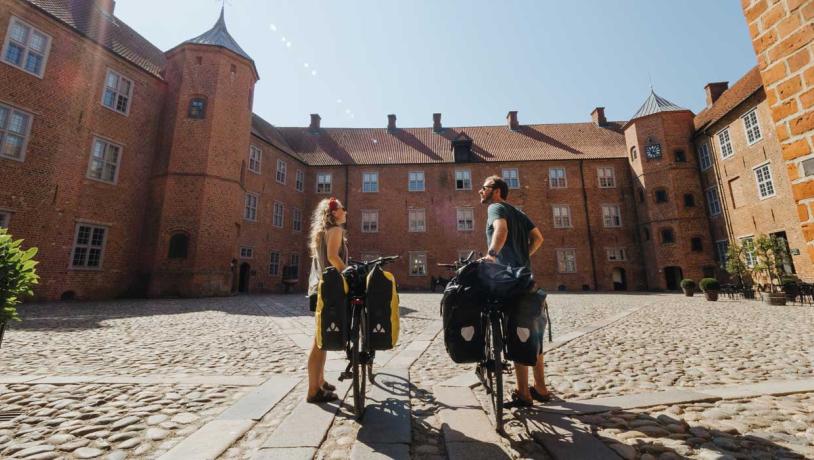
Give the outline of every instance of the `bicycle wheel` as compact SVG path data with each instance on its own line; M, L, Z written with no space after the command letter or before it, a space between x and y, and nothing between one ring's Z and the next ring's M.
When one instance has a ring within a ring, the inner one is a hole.
M495 317L490 320L491 338L491 349L492 355L488 358L494 361L493 370L494 380L492 390L492 399L495 418L495 429L500 433L503 429L503 406L504 402L503 379L503 364L502 357L503 341L499 318Z
M353 376L352 385L353 391L354 413L356 420L361 419L364 411L366 379L365 375L366 366L362 361L362 355L361 350L362 342L361 338L364 334L366 322L364 313L359 312L359 320L355 322L354 328L352 330L353 336L351 344L351 349L352 371Z

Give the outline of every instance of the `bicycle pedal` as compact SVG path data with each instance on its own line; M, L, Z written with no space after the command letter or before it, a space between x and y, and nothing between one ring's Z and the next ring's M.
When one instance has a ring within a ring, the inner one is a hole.
M346 379L352 378L352 372L341 372L338 378L339 381L342 381Z

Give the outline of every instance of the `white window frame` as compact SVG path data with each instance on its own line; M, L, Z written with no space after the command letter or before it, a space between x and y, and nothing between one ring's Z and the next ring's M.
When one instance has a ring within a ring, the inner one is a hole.
M91 149L86 174L86 178L96 181L116 185L118 181L119 172L121 168L123 150L122 146L102 137L95 136L92 138ZM104 177L105 166L112 164L114 168L113 177L109 180ZM96 160L102 163L99 177L94 176L92 166ZM109 148L117 149L116 162L110 162L107 157ZM95 155L97 144L102 144L103 152L103 156L100 160Z
M108 67L103 84L103 88L100 102L103 107L116 113L128 116L132 103L132 97L134 89L134 84L133 80L124 76L120 73ZM111 91L113 94L113 106L108 106L105 102L105 97L108 90L108 80L111 73L117 77L117 85L114 91L111 87ZM128 94L124 95L120 92L122 79L129 82ZM124 112L118 109L119 98L122 97L126 98L126 106Z
M501 176L506 183L510 189L519 189L520 187L519 171L518 168L503 168L501 174Z
M17 108L6 104L0 104L0 108L6 110L7 114L4 120L0 120L0 159L8 159L23 162L25 161L27 148L33 122L33 115ZM3 153L5 149L6 140L10 132L12 137L22 137L20 156L18 157L11 156ZM11 131L8 128L10 121L15 114L25 120L26 125L23 130L25 132Z
M296 232L302 232L302 213L300 209L295 207L296 208L292 208L292 230Z
M414 232L419 233L426 232L427 225L426 224L426 210L423 208L409 208L408 211L408 232ZM419 222L418 217L419 215L421 219Z
M762 132L761 132L757 115L757 108L755 108L744 114L741 118L744 124L744 131L747 142L750 146L762 140Z
M258 147L254 145L250 145L250 149L249 162L248 167L249 171L257 174L261 174L262 154L262 150Z
M12 15L8 24L7 32L2 49L2 55L0 55L0 61L10 66L18 69L42 79L46 68L51 47L52 41L52 37L41 30L15 16ZM12 41L12 28L17 23L23 27L28 28L28 34L24 43L14 40L15 44L23 48L20 66L11 62L6 59L7 53ZM25 64L29 56L32 52L31 44L31 40L35 33L44 37L46 41L42 51L33 50L33 54L42 55L42 60L40 72L36 73L26 69Z
M599 188L616 188L615 173L615 168L611 166L604 166L600 167L597 167L597 173Z
M239 258L242 259L253 259L253 247L243 246L240 247Z
M717 132L716 135L721 153L721 158L724 159L730 158L734 156L734 150L732 145L731 138L729 131L729 126Z
M276 182L282 184L286 184L287 176L287 163L281 159L277 159L277 165L275 177Z
M572 228L572 223L570 209L570 205L560 204L552 205L552 210L553 228Z
M750 268L754 267L757 263L757 257L754 250L754 235L750 235L748 236L740 237L739 240L744 252L745 257L746 261L746 265ZM751 251L749 250L751 247Z
M362 209L361 212L361 231L364 233L378 233L379 229L379 211L376 209Z
M457 231L468 232L474 231L474 208L470 207L456 207L456 221Z
M299 192L304 192L305 184L305 174L302 170L298 169L296 172L295 181L295 189Z
M408 171L408 192L424 192L426 189L426 180L424 171Z
M269 256L269 276L280 276L280 251L270 251Z
M467 169L454 169L455 191L468 190L472 190L472 177L471 170ZM458 185L459 177L458 179L460 173L462 183L460 188Z
M108 238L109 227L102 225L94 224L83 222L77 222L76 224L72 250L70 254L69 269L74 270L102 270L105 252L106 243ZM88 262L91 250L99 250L99 261L97 266L89 266ZM82 227L87 227L89 231L87 243L81 244L78 242L80 231ZM76 253L79 248L87 249L83 259L83 263L79 265L74 264ZM102 242L99 244L92 244L94 231L100 229L103 231Z
M627 257L626 248L622 247L606 247L606 252L607 260L614 262L624 262L628 260Z
M567 188L567 172L565 167L550 167L548 172L549 180L549 188ZM559 176L558 172L562 172L562 177Z
M272 226L279 228L284 228L284 204L279 201L273 201Z
M709 144L706 142L699 144L698 151L699 163L701 171L709 170L712 166L711 156L709 150Z
M753 167L758 197L761 201L776 196L776 189L773 183L773 179L770 164L770 162L766 162L757 166Z
M379 189L379 175L377 171L366 171L362 173L362 187L361 189L362 193L378 193Z
M563 274L571 274L577 272L576 249L574 248L556 248L557 272ZM573 266L569 267L569 262Z
M719 215L722 213L722 209L720 199L720 195L716 186L710 186L705 191L705 197L707 201L707 205L710 216L714 217Z
M408 266L409 276L427 276L428 272L427 259L427 251L411 251L407 253L409 258L408 260L409 264ZM420 263L423 269L419 272L415 270L420 265L417 265Z
M0 228L4 228L8 229L10 224L11 217L11 213L6 211L0 210Z
M259 198L258 194L252 193L246 193L244 203L244 220L252 222L256 222L257 218Z
M316 193L326 194L331 193L332 189L332 173L326 172L317 172L316 175L315 188L316 186ZM322 185L323 190L319 190Z
M618 228L622 227L621 206L614 204L605 204L601 205L603 221L603 227L608 228ZM612 221L614 220L618 221L615 223Z

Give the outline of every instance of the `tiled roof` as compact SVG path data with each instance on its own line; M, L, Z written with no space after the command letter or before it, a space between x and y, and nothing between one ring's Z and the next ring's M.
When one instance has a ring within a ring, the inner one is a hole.
M254 60L243 50L229 33L226 26L224 16L224 9L222 8L219 18L213 27L208 31L183 43L190 43L217 46L225 48L245 58L250 61Z
M64 23L78 32L111 51L157 77L161 78L160 72L165 66L165 60L164 53L120 20L100 10L94 1L88 0L25 0L25 1Z
M638 118L657 113L672 111L683 111L688 110L677 105L659 96L651 89L650 94L643 104L630 120L634 120Z
M707 107L696 116L694 120L695 129L700 130L716 122L739 105L754 93L762 88L763 84L761 76L757 66L749 71L729 89L723 92L711 107Z
M622 122L612 122L602 128L591 123L524 125L513 131L506 126L482 126L459 128L446 128L440 133L434 133L432 128L400 128L390 131L385 128L323 128L316 134L310 132L309 128L292 127L276 128L290 147L311 165L451 163L454 159L451 149L452 141L464 131L473 140L472 151L479 162L614 158L626 157L625 139L621 130Z
M302 162L305 162L303 158L291 148L275 127L256 114L252 114L252 125L251 130L253 134Z

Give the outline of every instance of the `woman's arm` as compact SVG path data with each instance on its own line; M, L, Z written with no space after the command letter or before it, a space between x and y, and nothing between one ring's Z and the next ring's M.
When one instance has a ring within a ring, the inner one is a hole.
M340 256L340 252L343 242L343 228L336 226L338 227L333 227L327 230L326 234L327 238L327 256L328 260L337 270L341 271L347 266Z

